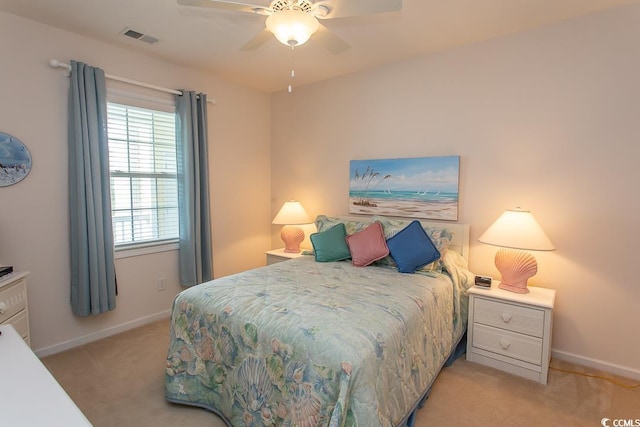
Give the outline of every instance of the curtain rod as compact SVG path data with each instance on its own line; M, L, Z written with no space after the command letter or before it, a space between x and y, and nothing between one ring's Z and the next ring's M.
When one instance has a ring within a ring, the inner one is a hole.
M183 95L183 92L178 90L167 88L146 83L134 80L105 73L105 78L125 83L142 87L176 95ZM55 59L51 59L49 62L49 65L54 68L61 68L66 69L69 73L71 70L71 65L66 63L61 62ZM212 104L216 104L216 101L213 99L208 99L207 101Z

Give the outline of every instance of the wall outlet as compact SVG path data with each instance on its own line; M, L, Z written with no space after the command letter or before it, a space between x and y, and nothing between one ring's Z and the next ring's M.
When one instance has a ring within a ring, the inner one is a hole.
M160 291L164 291L167 289L167 285L166 278L162 277L164 278L159 278L157 282L157 289L160 293Z

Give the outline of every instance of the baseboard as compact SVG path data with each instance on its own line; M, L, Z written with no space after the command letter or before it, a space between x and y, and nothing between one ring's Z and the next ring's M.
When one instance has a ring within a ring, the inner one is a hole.
M56 344L35 350L34 353L39 357L43 357L60 352L101 339L144 325L155 321L167 318L170 316L170 310L166 310L161 312L140 318L93 333Z
M623 377L636 380L640 380L640 370L635 369L599 360L577 355L572 353L555 350L552 349L551 354L552 358L566 361L590 368L596 369Z

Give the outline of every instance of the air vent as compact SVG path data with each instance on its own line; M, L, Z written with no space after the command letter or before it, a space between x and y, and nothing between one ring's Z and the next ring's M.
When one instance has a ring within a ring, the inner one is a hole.
M149 44L153 44L159 41L160 40L156 38L139 32L129 28L125 28L121 33L121 34L144 42Z

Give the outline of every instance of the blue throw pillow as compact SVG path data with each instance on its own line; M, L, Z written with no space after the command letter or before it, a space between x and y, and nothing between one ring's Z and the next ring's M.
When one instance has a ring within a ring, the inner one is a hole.
M387 240L387 245L391 256L398 266L398 271L405 273L412 273L424 266L440 258L440 253L431 240L418 220L412 222L402 230Z
M346 237L346 229L344 223L339 223L325 231L311 234L310 239L313 246L316 261L321 262L330 262L343 260L351 258L350 251L345 239Z

